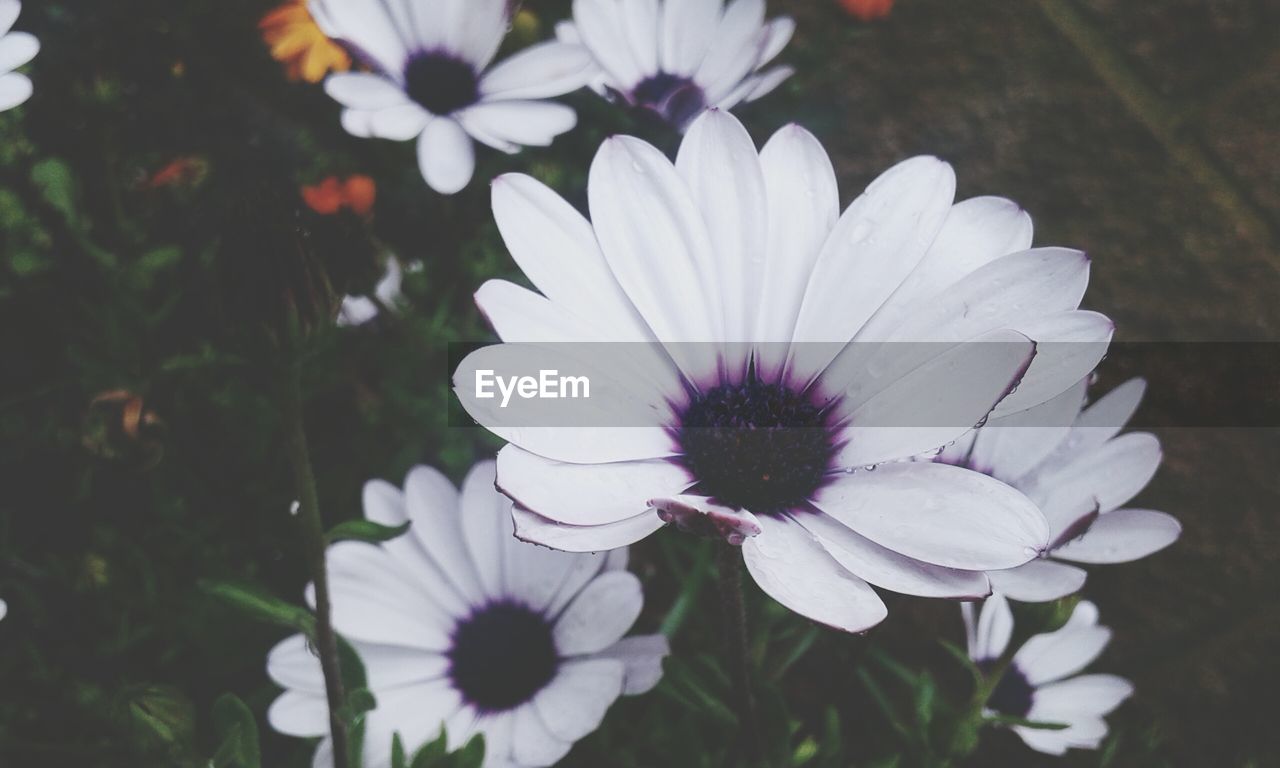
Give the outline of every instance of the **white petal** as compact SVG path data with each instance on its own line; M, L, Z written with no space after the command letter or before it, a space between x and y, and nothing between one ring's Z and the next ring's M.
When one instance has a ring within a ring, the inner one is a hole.
M267 711L267 719L272 728L280 733L292 736L306 738L326 736L329 732L329 717L327 701L324 695L306 694L294 691L286 691L272 702Z
M546 608L546 614L553 617L558 616L586 585L608 570L608 561L613 552L607 553L568 553L571 564L556 593ZM627 549L623 548L615 551L625 554Z
M405 480L405 493L407 512L413 523L408 535L413 536L459 595L472 604L481 604L485 598L476 571L468 556L462 536L458 494L452 483L437 470L424 466L417 466L410 471Z
M1028 486L1027 493L1037 500L1080 499L1094 498L1103 514L1115 509L1127 502L1140 492L1154 476L1162 457L1159 440L1149 433L1128 433L1112 440L1101 447L1080 456L1063 466L1058 466L1036 476Z
M978 430L966 458L966 466L1011 483L1026 475L1038 466L1067 436L1083 404L1088 380L1082 379L1078 384L1057 397L1039 406L999 419L994 419Z
M21 11L21 2L18 0L0 0L0 36L9 32L19 16Z
M9 72L31 61L40 50L39 41L33 35L23 32L12 32L0 38L0 72Z
M645 693L653 689L661 679L663 659L670 654L670 646L666 636L659 634L627 637L589 658L603 658L621 661L625 667L623 695L637 695Z
M630 628L638 617L643 604L641 587L638 579L631 573L624 571L613 571L598 576L584 588L557 619L553 632L559 655L565 657L596 653L616 643Z
M1054 551L1055 557L1082 563L1117 563L1130 562L1150 555L1172 544L1180 536L1182 528L1176 519L1164 512L1142 509L1119 509L1100 516L1082 536L1067 543Z
M644 75L649 76L656 74L659 69L659 23L660 7L659 0L620 0L621 12L621 23L633 57Z
M751 342L755 315L764 275L767 233L767 207L763 173L753 141L740 122L726 111L709 110L694 121L681 144L676 161L676 169L687 185L703 218L715 258L714 272L719 278L717 288L722 298L724 340L736 342Z
M874 585L900 593L918 596L969 599L982 598L990 594L990 585L985 575L980 572L945 568L909 558L874 543L825 514L799 512L792 518L815 535L829 554L839 563L854 574Z
M748 87L743 96L743 101L748 102L755 101L773 92L795 74L796 70L790 66L777 66L764 71L744 81Z
M576 123L576 114L572 108L553 102L526 100L485 101L468 108L454 116L467 131L474 131L502 142L525 146L549 146L557 136L573 128Z
M474 169L474 146L462 126L453 119L439 117L428 122L418 141L418 162L424 179L431 188L443 194L453 194L461 190L470 182Z
M722 13L723 0L683 0L672 2L663 2L661 41L661 62L663 70L672 74L687 76L692 75L701 64L710 48Z
M553 765L566 755L571 747L571 742L559 739L552 735L537 713L533 704L527 704L516 711L513 735L512 757L519 765L532 767Z
M479 69L485 67L496 53L506 33L510 22L509 13L513 5L507 0L444 0L446 18L446 35L445 44L448 49L455 51L464 59L472 63Z
M979 473L947 465L915 462L880 466L873 471L864 470L835 476L832 482L817 492L814 505L860 534L889 549L918 560L965 570L978 570L1013 567L1027 562L1047 546L1049 532L1045 519L1033 503L1017 490Z
M866 339L881 338L914 312L927 307L934 298L944 296L944 290L964 277L999 257L1028 249L1032 243L1033 231L1031 219L1017 204L1005 199L993 197L979 197L956 203L947 214L946 220L929 249L895 294L883 305L860 335Z
M490 598L497 599L504 597L504 545L514 534L510 514L511 502L495 489L495 461L482 461L473 466L463 481L460 506L463 538L484 591Z
M760 351L762 376L773 377L782 364L787 342L794 336L796 318L815 262L824 243L839 217L839 197L834 169L823 147L813 135L797 125L788 125L773 135L760 154L768 205L768 234L766 263L760 299L757 305L755 339L766 343Z
M509 343L572 342L596 340L590 325L538 293L504 280L492 279L485 282L474 295L477 306L499 338Z
M447 673L450 663L446 655L398 645L380 645L360 642L356 648L364 664L369 687L376 690L441 680Z
M428 113L415 103L407 102L403 104L376 111L366 113L367 132L370 137L399 141L407 141L417 138L421 135L431 119Z
M375 61L382 70L393 75L400 75L409 54L404 35L406 30L398 29L396 21L388 12L388 6L380 0L310 0L310 11L327 35L347 42Z
M420 542L418 535L406 534L381 544L381 549L403 569L413 581L428 588L435 600L446 613L452 616L463 616L468 610L467 595L458 590ZM366 518L379 524L396 527L408 522L412 523L404 494L394 486L379 479L365 484L363 499ZM434 531L427 531L426 536L436 535Z
M517 506L513 512L516 528L516 534L521 540L571 552L590 552L607 551L632 544L666 526L653 509L635 517L615 523L593 526L575 526L558 523Z
M689 190L666 158L656 148L631 137L614 137L605 142L590 168L588 196L596 233L612 272L658 339L664 342L707 342L723 340L721 301L717 299L720 276L715 271L712 245ZM691 360L682 354L676 361L686 373L696 377L714 365L715 360Z
M1039 634L1029 639L1015 654L1014 662L1030 684L1037 687L1072 675L1082 670L1098 657L1111 639L1111 630L1096 625L1097 610L1092 604L1085 601L1078 604L1071 617L1064 626L1054 632Z
M795 342L823 341L844 343L853 338L857 332L911 272L942 226L954 196L955 178L950 166L934 157L917 157L898 164L875 180L845 211L826 241L812 271L798 316ZM794 363L793 367L802 377L820 371L838 350L819 350L810 345L808 359Z
M726 8L714 35L710 49L694 75L693 79L707 90L708 100L713 103L719 100L759 65L761 54L770 37L763 28L765 11L765 0L733 0Z
M1102 445L1118 434L1134 415L1145 393L1146 381L1140 378L1134 378L1117 387L1085 409L1075 423L1070 433L1053 456L1053 460L1064 461Z
M1079 568L1043 559L1037 559L1015 568L987 572L994 589L1014 600L1026 602L1042 602L1058 599L1077 592L1084 584L1087 574Z
M682 493L694 481L686 469L670 461L662 460L584 465L551 461L509 445L498 454L498 484L500 489L522 506L550 519L574 525L595 525L620 521L644 513L648 499Z
M784 606L815 621L847 632L863 632L878 624L887 614L884 604L868 584L852 574L834 560L814 537L793 521L764 516L758 519L763 530L761 534L747 540L742 547L745 562L752 577L760 588Z
M353 639L374 643L408 646L428 650L441 650L448 647L448 636L453 620L430 593L431 585L419 584L379 547L359 542L339 542L328 549L327 557L334 628L340 633ZM310 606L315 604L313 585L308 585L306 597Z
M660 387L643 376L634 375L633 366L622 357L630 351L620 346L605 356L600 345L550 344L498 344L477 349L462 360L453 373L453 390L470 418L507 441L546 458L577 463L603 463L672 456L679 448L666 426L672 422L672 401ZM559 371L589 381L588 396L554 401L499 394L494 376L526 375L530 371Z
M486 99L534 99L558 96L575 90L585 85L593 73L593 58L583 46L556 42L549 42L530 47L508 58L485 73L479 85L481 95Z
M609 707L621 695L625 671L622 662L604 659L565 662L553 680L534 697L533 704L540 718L552 735L563 741L572 742L585 736L599 727Z
M550 300L566 311L571 311L602 331L601 339L613 341L643 341L651 339L651 335L613 275L596 240L591 224L575 209L549 188L532 178L521 174L506 174L493 181L492 200L495 220L513 258L530 281Z
M364 764L368 766L388 766L390 762L390 751L395 734L399 734L407 753L411 754L438 737L445 721L462 707L461 697L445 679L388 688L373 688L378 707L366 716Z
M1060 248L1040 248L1012 254L996 259L962 277L939 294L914 307L897 328L887 333L887 338L902 341L936 341L967 340L994 329L1003 328L1021 329L1024 325L1047 315L1064 313L1075 309L1086 287L1089 273L1089 261L1082 252ZM859 340L870 340L880 333L873 325L894 313L887 312L871 322L859 336Z
M999 659L1005 652L1012 636L1013 622L1012 612L1006 599L999 593L995 593L983 603L975 631L975 640L971 655L977 661Z
M1091 674L1045 685L1036 691L1033 712L1041 712L1045 716L1052 714L1093 716L1100 717L1110 713L1132 694L1134 689L1130 682L1115 675L1103 674Z
M611 0L575 0L573 6L573 17L583 43L614 82L621 84L628 89L639 83L645 74L641 63L636 60L618 3Z
M313 756L312 765L313 768L334 768L334 763L332 742L330 738L324 738L317 746L316 751Z
M324 697L325 687L319 659L309 648L305 636L300 634L286 638L271 649L267 659L267 671L272 680L282 687Z
M1018 390L1002 401L993 413L995 418L1027 409L1045 402L1060 394L1091 373L1104 358L1115 329L1114 323L1104 315L1089 311L1071 311L1011 325L1017 330L1037 342L1036 358L1019 385Z
M849 370L846 352L839 355L819 382L825 399L839 398L838 412L847 424L841 438L847 441L835 460L840 467L870 466L885 461L907 458L942 446L964 434L983 419L1019 383L1031 362L1037 346L1015 331L995 331L971 342L955 345L890 384L869 383L871 369ZM868 389L875 393L868 397L863 392Z
M20 105L28 100L34 91L31 81L25 75L14 73L4 74L0 76L0 111L4 111Z
M400 85L385 77L370 73L339 73L330 75L325 81L324 86L326 93L345 107L360 110L376 111L408 103L409 99Z

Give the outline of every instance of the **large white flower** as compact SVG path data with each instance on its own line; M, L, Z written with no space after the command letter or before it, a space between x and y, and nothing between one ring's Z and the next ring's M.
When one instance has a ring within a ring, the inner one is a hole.
M692 124L674 165L655 148L632 137L612 137L600 150L589 173L590 222L544 185L522 175L502 176L493 183L494 214L512 256L542 295L503 281L490 281L477 292L477 302L503 341L536 343L546 367L590 376L594 413L645 411L656 415L651 426L533 426L509 423L496 401L475 398L474 377L510 344L480 349L455 371L455 391L472 417L511 443L498 454L498 487L515 500L518 536L561 549L590 552L634 543L671 521L742 543L746 564L758 584L780 602L818 621L853 632L882 620L886 608L869 584L912 595L979 598L990 591L984 571L1023 565L1049 544L1048 523L1025 495L985 475L940 463L899 461L955 441L997 406L1014 413L1058 395L1095 366L1113 329L1106 317L1077 310L1088 280L1088 261L1080 252L1056 248L1031 249L1030 218L1006 199L978 198L953 205L954 178L950 165L929 156L909 160L884 173L840 216L834 169L816 138L797 126L783 128L759 154L742 125L726 112L710 110ZM573 358L564 342L635 342L603 364ZM1096 345L1069 344L1041 355L1030 338L1100 338Z
M474 171L474 140L511 154L523 146L544 146L575 125L576 115L570 107L540 100L564 94L585 85L591 75L591 58L582 47L555 41L533 46L489 68L509 25L509 0L311 0L310 9L325 33L344 42L376 70L372 73L333 74L325 82L326 91L346 108L341 122L352 135L405 141L417 138L418 161L425 181L440 193L453 194L467 185Z
M37 38L28 33L10 31L21 11L21 3L17 0L0 0L0 112L20 105L29 99L34 89L30 79L14 70L30 62L38 52L40 47Z
M1143 489L1156 472L1162 456L1158 439L1150 433L1119 433L1139 405L1146 383L1135 378L1085 408L1085 381L1044 405L993 421L946 448L936 460L984 472L1025 492L1043 511L1051 528L1051 545L1042 557L1088 564L1119 563L1141 559L1172 544L1181 533L1181 525L1167 513L1146 509L1120 508ZM1087 574L1083 569L1049 559L1037 559L1014 569L989 572L994 589L1015 600L1042 601L1060 598L1082 588Z
M575 0L573 22L562 22L556 29L561 40L583 44L594 56L598 69L592 86L601 93L611 94L633 106L649 110L682 131L694 117L708 107L731 108L743 102L753 101L773 91L795 71L788 65L761 70L782 52L794 32L794 21L784 16L765 22L765 0L733 0L726 9L723 0Z
M1066 725L1066 729L1044 729L1018 725L1011 727L1029 747L1045 754L1062 755L1070 748L1097 749L1108 731L1104 718L1133 693L1132 683L1112 674L1075 675L1097 659L1111 638L1110 629L1098 625L1098 610L1092 602L1079 602L1067 623L1054 632L1035 635L1017 650L986 705L989 711L1042 724ZM986 601L976 621L971 603L962 605L969 656L980 668L991 669L1007 650L1014 626L1009 603L998 592Z
M409 533L385 544L339 543L328 550L335 629L359 651L378 707L367 716L365 767L387 768L396 732L410 753L445 730L450 749L458 748L478 732L486 737L485 767L550 766L599 724L609 706L621 695L643 693L657 684L668 645L663 635L623 637L642 609L640 582L625 569L625 550L602 555L560 553L521 542L512 536L511 502L494 491L494 464L481 462L466 477L460 494L437 470L417 466L407 477L404 491L379 480L365 485L365 517L386 526L413 522ZM268 719L276 731L302 737L327 736L328 718L320 666L300 635L287 638L269 653L268 674L287 690L271 706ZM316 768L332 766L331 744L326 737L316 752Z

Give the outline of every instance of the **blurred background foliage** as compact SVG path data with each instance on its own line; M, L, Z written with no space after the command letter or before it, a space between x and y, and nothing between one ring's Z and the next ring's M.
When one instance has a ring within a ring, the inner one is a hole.
M0 766L103 766L238 766L251 740L263 767L308 766L308 745L272 734L261 717L276 691L263 672L266 651L288 630L252 619L198 588L203 579L242 581L298 605L306 572L296 537L266 329L316 295L288 257L305 231L338 291L368 292L387 253L420 267L406 276L407 311L355 329L315 329L303 379L324 515L330 525L358 516L361 484L373 476L399 481L413 463L435 464L456 478L497 444L479 430L448 426L448 343L490 338L470 295L488 277L519 279L489 217L487 178L510 171L530 172L582 206L586 168L602 137L626 130L671 150L679 139L582 92L570 97L581 124L550 148L508 157L482 151L474 184L455 198L438 197L422 184L410 146L347 137L320 87L287 79L257 31L267 0L27 0L19 25L42 39L32 101L0 118L0 593L10 609L0 628ZM1060 2L902 0L888 18L864 25L827 0L777 0L770 12L796 15L800 32L784 57L800 71L780 92L741 112L758 141L790 120L815 130L834 156L846 204L876 172L910 153L937 153L956 163L963 195L1007 193L1037 216L1039 242L1083 246L1095 256L1090 305L1118 319L1121 339L1274 340L1280 323L1274 238L1280 158L1274 150L1280 96L1279 9L1275 0L1073 0L1064 6L1082 18L1149 92L1135 107L1064 31ZM1139 695L1113 717L1115 735L1103 751L1055 761L1032 754L1008 733L987 732L972 765L1277 765L1274 719L1280 618L1275 430L1165 430L1166 467L1141 500L1179 515L1188 529L1177 548L1145 562L1094 574L1088 592L1118 636L1100 667L1134 677ZM962 641L955 606L890 596L890 620L864 638L817 629L748 590L758 693L773 765L829 767L926 765L972 686L966 671L937 640ZM640 629L670 632L675 652L655 693L618 702L602 729L576 746L566 766L713 768L725 764L734 732L705 544L664 534L635 547L633 561L648 590ZM377 180L372 217L318 215L299 204L299 187L359 172ZM528 0L508 46L548 36L568 2ZM1178 142L1193 144L1236 192L1252 223L1234 214L1176 150ZM1174 143L1160 140L1142 104L1171 109ZM1054 624L1065 605L1022 611L1022 631Z

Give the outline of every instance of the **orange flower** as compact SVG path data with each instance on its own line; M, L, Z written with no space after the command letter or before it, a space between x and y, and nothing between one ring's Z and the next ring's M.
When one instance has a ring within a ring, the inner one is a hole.
M316 185L303 187L301 191L303 199L311 209L323 215L337 214L341 209L346 208L361 216L368 215L372 210L376 197L376 184L370 177L363 175L353 175L342 181L332 176L326 178Z
M174 159L153 173L142 179L140 186L145 189L156 189L164 187L188 187L197 185L204 179L208 172L208 163L204 158L193 156L182 156Z
M292 79L302 79L313 83L320 82L331 71L341 72L350 69L352 61L346 50L325 35L318 26L308 10L306 0L290 0L268 13L260 20L259 25L264 41L271 47L271 56L286 65L288 76Z
M888 16L894 4L894 0L840 0L841 6L851 15L863 22L868 22L884 18Z

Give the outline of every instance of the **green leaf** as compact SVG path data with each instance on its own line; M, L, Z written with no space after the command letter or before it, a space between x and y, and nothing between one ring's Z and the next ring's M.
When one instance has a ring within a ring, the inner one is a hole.
M398 732L393 735L393 741L391 759L391 768L409 768L408 761L403 742Z
M936 686L931 676L926 672L921 675L916 691L914 703L917 722L922 726L922 730L926 733L933 719L936 690Z
M233 694L228 693L220 697L213 706L213 718L215 730L220 738L220 745L212 763L220 768L261 768L261 757L257 724L252 712L244 702Z
M369 543L380 543L393 540L404 534L409 530L411 523L407 522L399 526L386 526L367 520L350 520L335 526L327 535L329 542L348 541L359 541Z
M306 633L309 637L314 635L314 618L307 609L289 603L256 587L238 583L204 580L198 585L204 593L216 598L256 619Z
M440 765L442 760L447 756L446 737L443 730L438 738L422 746L414 755L410 768L433 768Z
M41 192L44 200L60 212L68 223L78 227L78 215L76 203L76 184L69 166L59 158L47 158L36 163L31 170L31 179Z
M996 724L1008 726L1018 726L1041 730L1065 730L1071 726L1068 724L1033 721L1022 718L996 713L985 716L983 722L987 724Z

